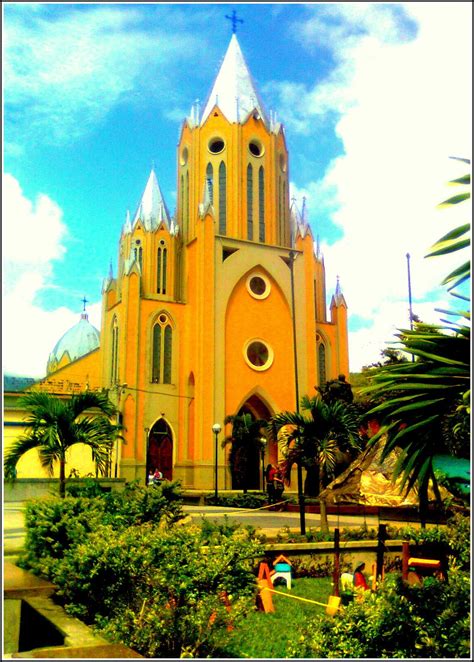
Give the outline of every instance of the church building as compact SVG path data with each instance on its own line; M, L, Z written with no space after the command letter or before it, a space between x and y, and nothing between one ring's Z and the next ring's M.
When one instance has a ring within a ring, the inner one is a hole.
M347 307L338 282L327 313L324 260L307 221L305 203L299 206L289 198L290 163L283 126L273 113L267 114L234 33L205 105L195 103L182 125L177 150L177 210L172 217L159 185L159 165L151 171L135 214L127 214L119 240L117 274L110 272L103 284L101 330L95 330L84 311L79 322L57 343L49 358L46 377L36 387L62 394L85 389L106 389L119 410L126 443L120 444L112 461L119 476L145 483L148 471L158 466L167 479L179 479L184 488L210 489L214 487L216 437L212 427L218 423L222 429L218 437L218 489L232 487L227 458L229 450L220 444L232 429L223 425L226 415L246 412L264 420L281 411L295 411L297 395L315 395L314 387L349 371L348 354ZM268 443L264 462L277 462L277 444ZM254 470L253 488L259 488L259 464Z

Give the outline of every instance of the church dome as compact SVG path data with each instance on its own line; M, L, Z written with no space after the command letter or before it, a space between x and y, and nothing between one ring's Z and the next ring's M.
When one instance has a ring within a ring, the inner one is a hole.
M48 374L68 363L73 361L85 355L98 348L100 344L100 332L89 322L87 313L82 313L79 321L70 329L64 334L56 344L49 357L47 367Z

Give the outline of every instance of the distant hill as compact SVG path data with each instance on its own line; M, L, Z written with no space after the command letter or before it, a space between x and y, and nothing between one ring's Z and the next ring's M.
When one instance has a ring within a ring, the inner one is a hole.
M37 380L33 378L27 377L18 377L14 376L4 375L4 392L19 392L23 391L28 387L35 383Z

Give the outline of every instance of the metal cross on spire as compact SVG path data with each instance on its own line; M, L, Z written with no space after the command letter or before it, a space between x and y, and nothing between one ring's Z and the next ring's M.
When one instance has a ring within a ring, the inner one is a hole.
M241 19L237 18L237 15L235 10L232 11L232 16L230 16L226 15L225 18L231 21L232 21L232 33L235 34L236 32L237 27L237 23L241 23L245 22Z
M86 303L88 303L88 301L85 296L81 300L83 303L83 312L85 312L86 308Z

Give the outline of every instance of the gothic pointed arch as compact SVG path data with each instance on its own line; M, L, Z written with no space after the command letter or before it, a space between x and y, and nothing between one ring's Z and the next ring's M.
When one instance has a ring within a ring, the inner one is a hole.
M158 468L162 473L165 480L171 481L173 476L173 433L170 426L163 417L156 421L150 430L147 439L146 468L145 481L151 469L151 472Z

